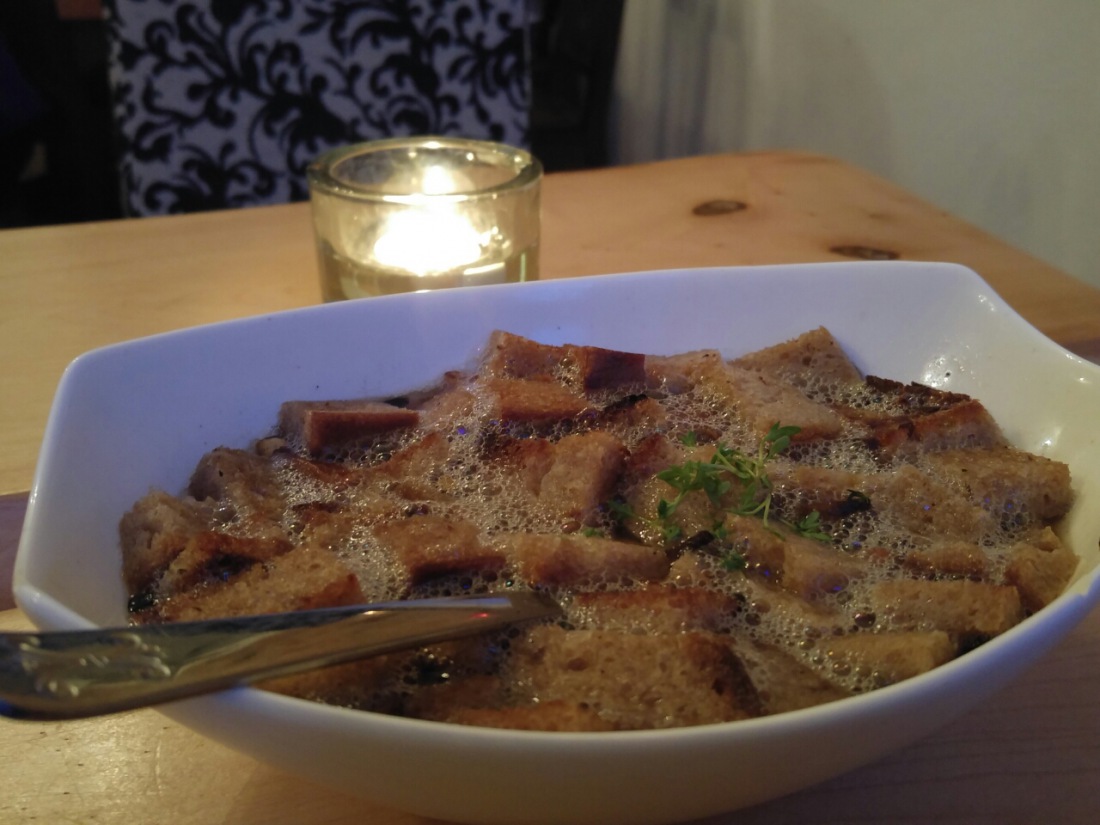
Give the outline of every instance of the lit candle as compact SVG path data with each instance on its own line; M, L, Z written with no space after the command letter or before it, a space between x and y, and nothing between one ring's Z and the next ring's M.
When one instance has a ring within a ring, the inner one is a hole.
M310 166L309 177L324 299L331 300L460 286L530 280L537 276L540 164L526 152L499 144L448 138L403 138L356 145L327 153Z

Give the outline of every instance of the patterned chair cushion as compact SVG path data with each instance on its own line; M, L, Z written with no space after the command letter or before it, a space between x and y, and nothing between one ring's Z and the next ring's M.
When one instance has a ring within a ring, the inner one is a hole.
M411 134L459 135L526 146L530 95L526 0L106 0L110 69L124 207L129 215L151 215L294 201L308 197L304 168L327 148L370 139Z

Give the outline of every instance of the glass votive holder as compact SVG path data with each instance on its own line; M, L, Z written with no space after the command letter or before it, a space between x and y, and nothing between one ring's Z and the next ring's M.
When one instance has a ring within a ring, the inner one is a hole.
M541 165L528 151L498 143L443 137L407 137L368 142L330 150L309 166L308 177L323 296L325 301L463 286L528 281L538 277Z

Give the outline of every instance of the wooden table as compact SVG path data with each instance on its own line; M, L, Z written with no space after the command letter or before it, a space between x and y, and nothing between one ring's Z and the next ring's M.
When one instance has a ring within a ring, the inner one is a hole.
M1100 358L1100 292L867 173L829 158L789 152L695 158L629 167L550 175L544 183L542 271L546 278L693 266L825 261L867 257L959 262L973 268L1027 319L1057 342L1087 357ZM12 559L52 393L67 362L89 348L168 330L319 302L308 207L302 204L208 214L0 232L0 341L4 355L0 371L0 598L7 598ZM1095 822L1100 784L1100 611L1096 611L1043 662L995 699L941 733L867 768L765 806L713 821L734 823L797 822ZM53 725L0 722L0 822L199 823L416 823L424 821L290 777L196 736L150 710L101 719ZM27 627L27 619L8 602L0 602L0 630Z

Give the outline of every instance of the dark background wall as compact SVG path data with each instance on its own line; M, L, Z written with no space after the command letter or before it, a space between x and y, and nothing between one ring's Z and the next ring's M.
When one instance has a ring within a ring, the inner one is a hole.
M108 49L97 0L0 0L0 228L121 218L107 75ZM597 167L608 164L607 116L623 6L622 0L542 0L532 6L531 51L532 96L530 147L549 171Z

